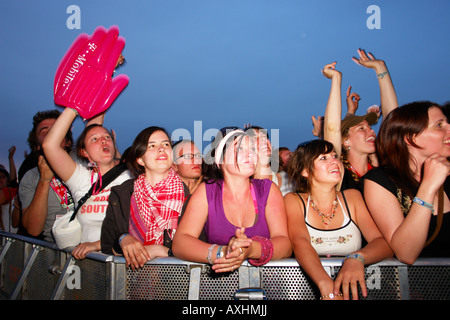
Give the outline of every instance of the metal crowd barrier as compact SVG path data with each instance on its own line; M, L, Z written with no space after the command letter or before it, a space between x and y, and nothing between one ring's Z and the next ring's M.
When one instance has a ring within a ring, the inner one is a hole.
M141 269L134 271L126 267L124 258L100 253L90 253L86 259L76 260L72 257L69 250L60 250L53 244L14 234L0 232L0 299L8 300L264 300L316 300L318 293L295 259L288 259L273 261L262 267L254 267L245 262L238 270L228 274L218 275L212 272L209 265L189 262L173 258L160 258L150 261ZM406 265L395 259L389 259L365 268L368 296L364 299L360 293L359 299L376 300L450 300L450 259L446 258L419 259L412 265ZM323 258L322 265L331 277L335 277L339 271L343 260L336 258Z

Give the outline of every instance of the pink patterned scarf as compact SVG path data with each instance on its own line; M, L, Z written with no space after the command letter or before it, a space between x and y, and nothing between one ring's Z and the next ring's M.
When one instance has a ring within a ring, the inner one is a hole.
M154 244L163 244L164 240L164 230L167 229L175 231L177 227L178 219L182 209L185 197L183 184L179 176L171 168L168 177L152 187L145 177L145 174L141 174L134 182L134 192L131 198L129 226L129 233L145 245Z

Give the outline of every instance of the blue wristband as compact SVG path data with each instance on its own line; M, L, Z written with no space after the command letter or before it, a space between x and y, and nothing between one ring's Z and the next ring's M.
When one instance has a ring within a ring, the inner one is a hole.
M431 210L431 213L434 214L434 208L433 204L427 202L417 197L416 196L413 200L414 202Z
M223 246L221 246L223 245L219 246L218 251L217 249L216 259L218 259L224 256L223 255L223 254L221 250L222 250Z
M120 236L118 241L119 245L120 245L120 244L124 237L125 238L128 234L129 233L125 233Z
M352 254L348 254L346 257L346 259L353 258L358 260L363 263L364 266L365 264L365 260L363 256L359 254L353 253Z

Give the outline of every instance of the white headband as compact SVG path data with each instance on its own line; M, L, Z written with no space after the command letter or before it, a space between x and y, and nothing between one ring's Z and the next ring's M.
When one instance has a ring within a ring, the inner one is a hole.
M231 137L236 134L244 135L246 133L241 129L236 129L226 134L224 138L220 141L218 145L215 149L215 153L214 160L217 165L219 165L224 149L225 145L230 138Z

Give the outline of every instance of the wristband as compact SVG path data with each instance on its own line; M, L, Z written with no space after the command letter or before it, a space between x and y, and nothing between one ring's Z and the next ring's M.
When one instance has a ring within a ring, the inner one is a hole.
M119 245L120 245L120 244L124 237L125 238L128 234L129 233L125 233L120 236L118 241Z
M377 78L381 79L385 78L383 77L388 74L388 71L387 71L377 74Z
M320 299L321 300L325 299L326 298L334 299L335 297L342 296L342 293L339 293L335 295L334 293L329 293L331 294L321 296Z
M261 246L261 255L260 259L248 259L248 261L251 265L256 266L261 266L265 264L270 261L273 255L273 250L274 250L272 241L271 240L261 236L253 236L251 239L258 242Z
M208 249L208 252L207 259L209 263L209 264L213 264L211 259L212 251L215 246L217 246L217 244L215 244L211 245Z
M365 264L365 260L363 256L359 254L353 253L352 254L348 254L346 257L346 259L347 259L351 258L356 259L363 263L364 266Z
M416 196L413 200L414 202L431 210L431 213L434 214L434 208L433 204L427 202L417 197Z
M216 259L222 258L224 255L224 253L222 251L223 246L221 246L223 245L219 246L218 251L217 249Z
M79 116L79 112L75 109L73 108L68 108L71 109L75 114L75 116Z

